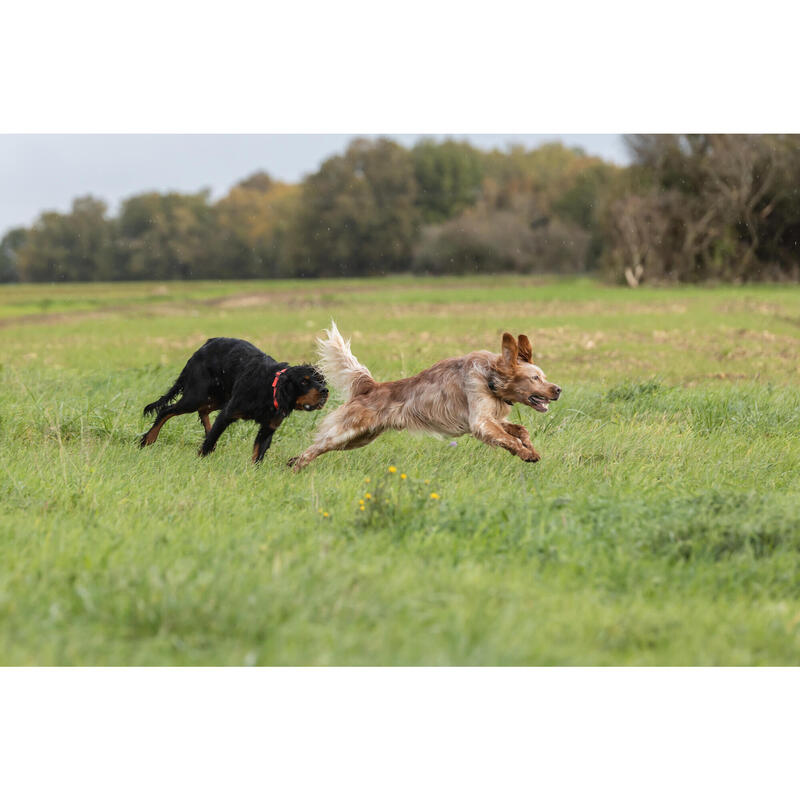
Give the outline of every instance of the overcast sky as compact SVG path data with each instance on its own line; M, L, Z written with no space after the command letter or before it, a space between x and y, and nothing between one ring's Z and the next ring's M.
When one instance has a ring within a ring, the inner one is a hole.
M264 170L274 177L287 181L297 181L304 175L315 171L325 158L343 151L354 134L261 135L26 135L0 134L0 235L10 227L31 224L43 210L67 211L76 196L91 194L107 201L113 213L122 199L148 190L190 192L209 187L214 197L222 195L235 183L257 170ZM557 139L620 164L627 163L627 155L620 135L588 135L479 134L453 137L468 140L476 146L489 149L519 142L530 148ZM403 134L390 136L408 147L421 137L417 135Z

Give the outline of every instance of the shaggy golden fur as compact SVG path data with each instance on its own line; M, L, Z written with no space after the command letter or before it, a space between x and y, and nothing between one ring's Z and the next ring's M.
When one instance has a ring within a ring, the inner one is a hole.
M323 419L311 447L289 462L296 472L327 451L352 449L366 445L387 429L421 431L452 436L470 434L488 445L502 447L527 462L539 461L526 427L506 422L512 404L519 402L545 413L550 401L558 400L561 388L547 381L541 369L532 363L532 347L526 335L520 335L516 341L509 333L503 333L501 354L479 351L441 361L412 377L390 382L376 382L366 368L351 353L349 340L345 342L333 322L326 339L319 339L319 367L325 378L345 395L345 403Z

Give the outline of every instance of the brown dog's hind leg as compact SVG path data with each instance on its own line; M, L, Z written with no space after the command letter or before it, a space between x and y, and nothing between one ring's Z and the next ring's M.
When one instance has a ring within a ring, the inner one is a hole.
M357 431L350 431L339 437L326 437L313 445L300 455L292 458L287 463L296 472L303 468L320 455L335 450L350 450L365 446L375 439L382 431Z
M303 453L289 460L288 464L296 472L306 466L313 460L324 453L336 450L349 450L362 447L370 443L382 433L384 429L352 429L339 432L335 429L322 436Z

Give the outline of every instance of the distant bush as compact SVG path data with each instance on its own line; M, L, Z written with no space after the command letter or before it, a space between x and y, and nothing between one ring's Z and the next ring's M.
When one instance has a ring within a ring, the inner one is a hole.
M482 208L465 211L457 218L444 223L425 227L415 248L413 266L414 271L432 274L484 272L539 273L546 272L575 273L585 269L590 237L589 233L573 223L540 216L523 207L514 209Z

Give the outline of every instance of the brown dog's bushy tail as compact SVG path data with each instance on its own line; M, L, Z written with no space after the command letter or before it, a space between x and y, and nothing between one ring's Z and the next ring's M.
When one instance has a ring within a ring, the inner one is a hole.
M319 368L328 382L343 394L346 400L353 396L361 393L367 388L375 383L368 369L357 360L351 352L349 340L344 340L338 330L335 321L331 320L331 329L326 330L327 338L318 338Z
M157 400L152 403L147 405L143 410L143 416L147 416L155 413L159 411L173 400L178 394L182 393L183 389L182 381L180 376L169 390Z

